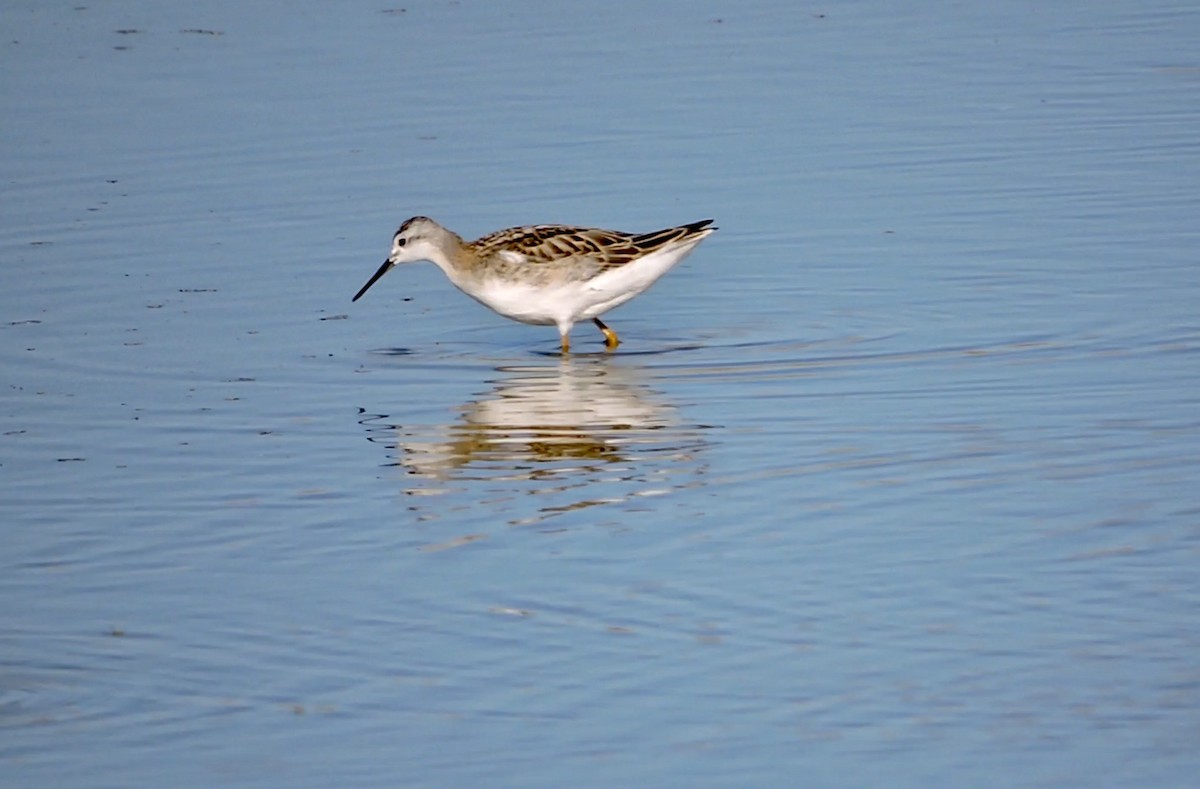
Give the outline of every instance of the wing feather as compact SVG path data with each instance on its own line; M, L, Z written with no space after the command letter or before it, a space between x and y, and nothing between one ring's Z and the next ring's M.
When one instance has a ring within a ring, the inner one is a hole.
M499 231L476 240L472 245L481 257L498 256L510 263L545 263L570 259L587 259L601 270L621 266L639 257L684 239L709 232L712 219L643 234L632 234L616 231L561 225L544 225L517 227Z

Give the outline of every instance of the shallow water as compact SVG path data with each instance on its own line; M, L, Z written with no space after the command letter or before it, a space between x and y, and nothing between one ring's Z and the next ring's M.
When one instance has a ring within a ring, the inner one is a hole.
M549 786L980 785L1189 786L1200 764L1200 594L1195 567L1200 543L1200 330L1197 12L1166 4L976 10L955 5L631 4L489 4L463 1L390 8L360 4L5 4L0 302L0 518L0 784L19 786ZM569 222L641 230L713 216L721 229L651 291L605 318L625 342L609 354L590 325L576 327L573 356L560 358L554 330L505 322L455 291L432 265L400 268L351 305L401 219L420 212L470 236L524 222Z

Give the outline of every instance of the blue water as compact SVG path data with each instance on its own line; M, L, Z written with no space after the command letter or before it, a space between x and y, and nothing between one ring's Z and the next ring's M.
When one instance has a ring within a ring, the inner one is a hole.
M1192 786L1200 764L1200 529L1200 223L1199 11L1168 3L999 6L751 3L130 3L3 4L0 171L0 784L7 786ZM402 219L426 213L468 237L521 223L565 222L640 231L711 217L721 229L651 291L606 317L624 343L610 355L590 325L576 328L573 356L560 358L554 330L506 322L459 294L432 265L398 269L351 306Z

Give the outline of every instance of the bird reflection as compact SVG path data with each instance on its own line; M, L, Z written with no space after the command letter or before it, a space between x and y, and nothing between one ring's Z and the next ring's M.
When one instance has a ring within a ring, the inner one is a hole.
M501 367L490 391L461 406L457 419L445 425L390 425L388 416L362 420L372 427L372 442L385 442L394 453L394 464L404 468L412 485L407 493L431 495L462 489L473 481L488 481L487 491L495 495L498 483L512 491L544 494L557 500L539 502L543 512L556 512L657 493L687 484L699 471L698 457L704 448L703 426L684 424L674 406L643 382L640 368L610 363L610 358L563 357L548 364Z

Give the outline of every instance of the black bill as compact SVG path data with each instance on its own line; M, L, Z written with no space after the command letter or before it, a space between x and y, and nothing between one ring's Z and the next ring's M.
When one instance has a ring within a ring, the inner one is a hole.
M394 265L390 260L386 260L381 266L352 299L352 302L356 301L378 280Z

